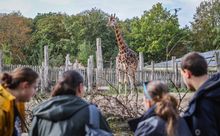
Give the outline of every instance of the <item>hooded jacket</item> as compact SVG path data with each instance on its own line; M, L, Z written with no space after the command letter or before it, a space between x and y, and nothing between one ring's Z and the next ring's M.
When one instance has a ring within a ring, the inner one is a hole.
M155 112L156 106L157 105L154 105L146 111L141 117L139 117L132 119L129 120L128 123L129 126L132 131L135 132L137 128L139 123L151 117L156 116Z
M25 107L24 103L20 102L15 103L15 97L5 88L1 85L0 86L0 136L12 136L13 134L14 129L15 125L15 114L14 110L15 106L16 103L16 107L20 115L20 119L21 117L24 121L25 115ZM24 129L24 126L22 126L22 129Z
M63 96L58 96L54 97L49 100L44 102L38 106L33 110L33 119L32 124L29 135L32 136L84 136L85 134L85 125L89 123L89 112L88 103L82 99L76 96L72 95L61 95ZM100 128L110 132L110 130L107 123L103 118L100 112Z
M186 120L194 136L219 136L220 134L220 73L214 75L203 84L197 91L190 102L188 107L183 116Z

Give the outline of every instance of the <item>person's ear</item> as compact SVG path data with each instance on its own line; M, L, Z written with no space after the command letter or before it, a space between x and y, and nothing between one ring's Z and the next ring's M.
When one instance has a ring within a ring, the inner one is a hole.
M182 72L183 75L187 78L191 78L192 77L192 73L188 70L187 69L183 69Z
M23 89L29 88L30 87L29 83L25 81L26 82L21 82L19 86Z
M146 109L149 109L152 105L151 100L149 100L145 98L145 101L144 99Z
M83 95L83 83L80 83L78 87L77 88L77 92L76 93L77 95L82 97Z
M83 92L83 83L80 83L79 88L80 92L84 93Z

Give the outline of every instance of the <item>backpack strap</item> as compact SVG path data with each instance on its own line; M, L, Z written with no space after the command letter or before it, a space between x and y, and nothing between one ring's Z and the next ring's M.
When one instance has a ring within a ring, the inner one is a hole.
M100 126L100 122L99 124L100 121L99 112L96 106L91 104L89 106L89 124L93 126L95 128L99 128Z

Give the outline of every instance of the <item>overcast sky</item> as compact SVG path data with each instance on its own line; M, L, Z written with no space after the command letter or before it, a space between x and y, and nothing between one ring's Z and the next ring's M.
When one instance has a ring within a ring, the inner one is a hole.
M127 18L131 18L136 16L140 17L143 13L143 11L148 10L155 4L158 2L160 2L164 4L162 5L168 9L181 8L181 9L178 13L179 21L181 26L189 25L189 21L193 21L193 15L195 14L196 10L202 0L0 0L0 13L8 13L12 11L21 11L22 15L33 18L38 14L36 13L58 12L64 12L70 15L79 13L79 12L90 9L95 7L102 10L107 13L111 14L112 13L116 13L116 14L119 18L123 20Z

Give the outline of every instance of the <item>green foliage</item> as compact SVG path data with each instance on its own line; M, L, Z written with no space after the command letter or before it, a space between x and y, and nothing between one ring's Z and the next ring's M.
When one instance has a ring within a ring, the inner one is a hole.
M86 42L84 42L84 43L79 45L79 50L78 57L77 57L80 62L82 62L82 63L85 67L87 65L87 61L90 55L95 55L94 50L93 52L92 48L90 44L86 44Z
M0 49L3 51L4 55L4 62L8 64L11 63L25 64L26 57L24 53L23 52L23 48L28 47L30 44L30 40L32 28L31 27L32 20L29 19L22 16L20 12L13 12L9 14L4 14L1 16L0 17Z
M196 13L194 16L194 21L192 24L192 36L193 46L193 50L200 51L207 51L215 49L219 49L220 44L220 30L219 32L220 26L220 1L218 0L214 0L210 1L205 1L201 2L200 6L197 8Z
M58 66L64 64L65 60L65 57L68 52L67 53L68 48L66 46L70 45L63 40L64 39L70 38L64 27L63 22L66 17L66 15L65 14L55 13L49 13L47 14L38 14L33 21L34 25L34 30L32 34L33 47L35 48L35 51L33 51L29 48L30 53L31 51L30 58L34 58L29 60L31 64L32 63L37 64L41 64L43 60L43 46L48 45L49 49L49 54L50 58L49 59L50 65L54 66Z
M107 27L106 25L108 20L108 14L107 14L102 11L95 8L93 8L93 9L82 12L74 16L71 16L66 19L64 24L66 29L66 30L70 36L70 41L74 41L76 47L75 53L78 53L83 54L79 52L79 45L83 44L85 42L90 44L86 44L92 47L87 47L92 49L92 53L96 51L96 38L100 37L102 41L102 48L104 60L109 60L115 58L117 49L117 46L115 42L115 36L112 30ZM84 57L84 60L81 59L84 63L89 59ZM75 55L78 56L80 55Z
M12 54L10 50L10 46L6 44L2 44L1 47L1 49L3 53L3 60L4 64L11 64L12 62L12 58L13 60Z
M128 120L124 120L115 118L112 118L108 119L108 122L110 127L115 135L122 135L133 136L134 134L129 128L128 123L127 125Z
M134 18L131 24L131 32L130 36L132 39L130 43L132 47L133 47L137 50L135 51L140 51L144 52L145 59L149 61L149 60L153 60L160 61L165 60L166 56L166 55L169 51L177 42L180 43L183 41L177 41L180 39L184 39L183 36L183 30L179 28L179 24L178 19L176 13L175 14L171 14L167 9L164 9L161 3L158 3L152 7L149 11L145 11L143 16L139 19L138 18ZM166 49L168 49L167 53Z

